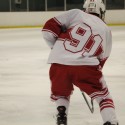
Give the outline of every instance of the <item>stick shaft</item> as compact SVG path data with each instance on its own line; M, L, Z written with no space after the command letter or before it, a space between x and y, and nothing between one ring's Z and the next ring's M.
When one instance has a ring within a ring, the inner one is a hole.
M87 99L83 91L81 91L86 103L88 107L92 114L94 111L93 101L91 99L91 107L90 104Z

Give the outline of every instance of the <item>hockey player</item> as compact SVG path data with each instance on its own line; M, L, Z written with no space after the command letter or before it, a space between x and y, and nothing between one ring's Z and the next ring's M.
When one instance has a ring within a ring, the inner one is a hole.
M57 112L57 125L67 125L67 121L68 109L70 100L70 96L73 90L73 85L77 86L81 90L88 94L93 101L95 99L99 105L102 118L104 123L103 125L118 125L118 121L116 117L114 105L112 97L111 97L107 86L102 73L102 69L105 62L108 58L110 54L111 50L112 43L111 32L107 25L103 22L105 15L105 7L102 0L86 0L86 1L83 7L84 11L78 9L74 9L67 11L62 14L52 18L46 22L42 30L43 37L51 49L51 52L49 56L48 63L51 64L50 70L51 90L52 91L51 98L53 100L56 102Z

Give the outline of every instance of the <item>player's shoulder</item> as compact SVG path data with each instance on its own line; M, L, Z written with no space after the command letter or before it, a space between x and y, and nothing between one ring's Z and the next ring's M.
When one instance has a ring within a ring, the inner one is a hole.
M108 31L110 31L110 29L106 22L104 21L100 18L96 16L91 14L92 19L93 17L94 23L95 21L97 25L101 27L102 30L104 28Z
M76 9L67 10L71 13L74 13L76 14L83 13L81 14L85 13L83 10L77 9Z
M111 32L111 30L107 23L103 21L102 21L107 31L107 32Z
M108 34L111 33L111 30L110 27L105 22L102 21L102 24L101 27L102 29L104 28L105 32L107 32ZM102 28L102 27L104 27Z

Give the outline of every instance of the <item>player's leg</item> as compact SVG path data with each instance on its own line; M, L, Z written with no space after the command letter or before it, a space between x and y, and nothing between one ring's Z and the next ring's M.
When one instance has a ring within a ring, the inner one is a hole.
M104 121L104 125L118 125L118 121L116 116L114 103L112 98L109 93L108 91L107 94L108 92L107 96L103 91L101 94L101 95L96 94L95 97L96 95L95 99L98 103L100 108L100 112L103 120Z
M81 90L87 93L92 99L93 101L95 98L98 103L99 104L102 118L105 124L103 125L109 125L105 122L108 122L112 124L110 125L117 125L117 121L118 123L116 116L115 110L114 108L114 104L112 98L109 93L106 83L103 77L102 72L98 70L98 67L94 66L93 67L89 66L90 67L84 66L82 66L79 70L76 75L76 77L74 81L75 81L75 85L81 89L79 90Z
M59 98L56 102L57 111L56 115L57 113L57 125L67 125L67 119L69 104L69 100L68 100L64 98Z
M57 125L67 125L67 121L68 111L70 101L69 97L71 96L63 96L53 95L52 93L51 97L52 101L54 101L56 104L56 115Z
M57 125L67 125L67 120L68 110L70 98L71 92L73 91L73 87L71 79L69 77L67 66L66 67L62 65L57 64L53 64L50 69L50 73L51 87L52 95L51 93L51 98L54 102L55 100L57 112L56 115L57 113Z
M101 90L103 91L96 91L95 93L91 93L89 96L94 100L95 99L99 105L100 109L100 113L102 117L104 124L105 125L118 125L118 121L116 116L114 103L112 98L109 93L107 88L103 89Z
M93 100L95 99L99 105L100 109L100 111L104 124L105 125L118 125L118 121L116 116L114 103L112 98L110 94L107 86L105 81L103 77L103 74L99 80L99 83L95 85L99 86L97 85L100 84L102 85L102 89L96 90L96 92L93 88L93 92L90 94L89 95L92 99Z

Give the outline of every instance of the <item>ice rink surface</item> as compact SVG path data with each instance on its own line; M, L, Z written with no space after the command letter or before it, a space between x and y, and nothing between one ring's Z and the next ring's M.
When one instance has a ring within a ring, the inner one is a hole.
M0 125L56 125L53 116L55 112L55 104L49 100L50 93L50 83L48 73L50 65L46 64L50 49L46 44L42 37L41 30L40 28L23 28L21 29L0 29ZM103 68L105 78L110 91L115 103L116 111L120 125L125 125L125 26L118 26L114 27L111 27L113 38L113 43L112 52L110 57L106 63L104 69ZM91 114L79 90L75 86L75 90L72 96L69 110L68 125L102 125L102 121L97 103L95 101L94 104L95 110L94 114Z

